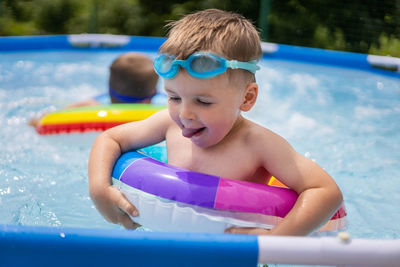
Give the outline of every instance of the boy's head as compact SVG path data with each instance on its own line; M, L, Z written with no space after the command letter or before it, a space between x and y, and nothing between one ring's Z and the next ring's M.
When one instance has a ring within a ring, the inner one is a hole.
M210 9L201 11L188 15L177 21L169 24L171 27L167 41L161 47L159 52L174 55L178 59L186 59L195 52L210 52L223 57L229 60L236 60L246 62L253 60L258 60L262 54L259 35L252 23L239 14L224 11L215 9ZM247 70L239 69L234 70L228 69L228 74L234 73L243 78L246 83L255 82L255 75Z
M122 55L113 61L110 67L109 86L109 91L112 103L125 103L129 102L134 103L134 102L149 103L156 92L156 86L158 81L158 77L153 68L153 62L148 56L138 53L130 52Z
M215 9L210 9L185 16L180 20L171 24L172 27L167 40L160 48L161 55L155 59L154 66L157 71L164 79L165 90L169 97L168 106L170 116L182 131L183 136L190 139L192 143L203 148L214 146L226 138L233 129L238 129L242 124L242 118L239 112L250 110L257 98L258 87L255 81L255 72L258 68L256 62L262 55L258 32L250 22L240 15ZM227 64L231 64L230 68L226 68Z

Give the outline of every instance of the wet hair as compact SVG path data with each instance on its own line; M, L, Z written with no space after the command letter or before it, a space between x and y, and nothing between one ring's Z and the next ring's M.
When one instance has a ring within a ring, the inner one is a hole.
M172 22L167 25L170 29L167 41L160 47L160 53L165 53L174 55L179 59L185 59L195 52L204 51L208 51L224 57L231 60L233 59L243 61L258 60L262 55L261 45L258 31L251 22L239 14L215 9L208 9L184 16L181 20ZM255 81L255 75L245 70L234 70L245 74L250 81ZM228 69L228 73L233 71Z
M110 94L112 90L115 95L123 96L129 99L130 98L142 99L151 98L156 92L156 88L158 80L158 76L153 69L153 61L147 56L141 53L129 52L120 56L114 60L110 67L109 85L110 89ZM111 94L111 98L113 103L123 102Z

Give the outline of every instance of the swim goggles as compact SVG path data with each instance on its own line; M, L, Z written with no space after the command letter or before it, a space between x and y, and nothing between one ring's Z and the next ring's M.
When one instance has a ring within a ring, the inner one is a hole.
M180 67L185 68L190 75L196 78L204 79L214 77L223 73L229 68L234 69L243 69L253 73L254 73L261 68L257 64L257 60L247 61L249 62L243 62L235 60L229 60L213 54L209 52L198 52L191 55L185 60L177 60L175 56L171 55L163 54L157 57L154 61L154 68L158 75L166 79L172 79L177 75Z
M142 97L134 97L123 95L120 94L110 87L109 88L109 94L122 103L138 103L148 99L154 98L153 97L157 94L155 93L148 96Z

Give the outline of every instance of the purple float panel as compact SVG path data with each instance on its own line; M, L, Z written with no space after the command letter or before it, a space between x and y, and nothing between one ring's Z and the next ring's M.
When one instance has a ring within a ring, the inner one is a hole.
M292 208L296 201L298 196L293 190L271 186L223 178L221 177L215 202L215 209L228 210L253 213L258 213L273 216L284 217Z
M190 171L172 166L158 161L151 158L143 158L137 160L127 167L121 176L120 181L132 187L160 197L188 204L210 208L214 208L214 203L219 182L219 177Z

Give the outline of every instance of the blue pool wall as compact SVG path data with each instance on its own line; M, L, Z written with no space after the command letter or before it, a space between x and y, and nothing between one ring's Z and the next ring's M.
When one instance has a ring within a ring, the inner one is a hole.
M202 266L256 266L258 259L258 242L256 236L212 234L166 233L145 232L121 230L110 230L23 226L9 225L0 225L0 266L34 266L49 267L94 266L98 267L123 266Z
M156 52L166 39L162 37L124 36L112 35L86 34L80 35L23 36L0 37L0 52L7 52L41 50L91 50L96 51L113 50L130 51L128 50L141 51ZM371 55L356 53L313 48L279 44L263 43L263 58L306 62L310 63L337 66L341 67L365 70L377 73L381 75L390 76L400 78L400 58L372 56L379 64L372 64L370 59ZM82 39L81 44L73 44L71 36L76 40ZM385 70L381 68L377 68L377 65L386 66L394 71ZM120 39L122 36L127 42L115 42L114 40Z

